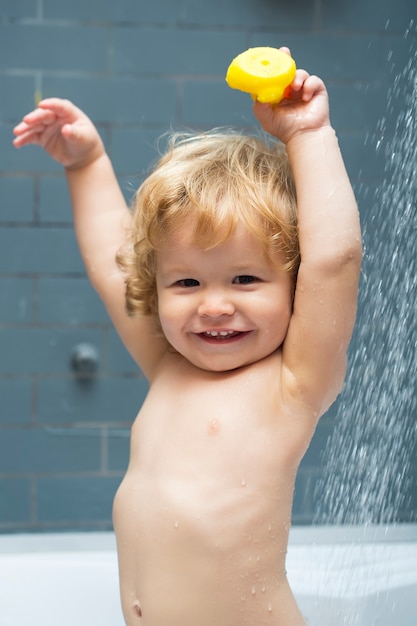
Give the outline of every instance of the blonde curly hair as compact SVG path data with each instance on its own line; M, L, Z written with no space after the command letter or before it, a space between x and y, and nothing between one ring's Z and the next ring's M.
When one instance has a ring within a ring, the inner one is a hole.
M126 277L126 308L130 316L138 313L158 315L156 279L156 256L168 234L174 232L185 224L191 224L194 229L194 242L206 250L223 243L231 234L236 224L241 222L261 242L267 254L278 250L283 260L283 269L291 273L294 283L299 264L299 253L295 189L285 149L279 142L269 138L256 137L230 130L219 129L202 134L171 134L168 149L138 190L132 203L132 224L128 243L118 254L117 260Z

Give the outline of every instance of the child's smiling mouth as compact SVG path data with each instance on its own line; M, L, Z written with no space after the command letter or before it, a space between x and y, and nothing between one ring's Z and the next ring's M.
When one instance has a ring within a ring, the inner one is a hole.
M250 331L223 330L207 330L197 334L202 339L210 343L222 343L234 341L242 338L248 335Z

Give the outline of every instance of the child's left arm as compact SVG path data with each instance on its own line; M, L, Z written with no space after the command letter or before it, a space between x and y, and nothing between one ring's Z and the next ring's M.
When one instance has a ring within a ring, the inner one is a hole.
M361 257L361 238L358 210L352 189L339 148L337 138L329 120L327 90L319 78L302 70L297 72L290 99L275 107L255 103L254 112L265 130L282 140L286 146L296 186L301 260L296 286L293 313L283 347L283 363L282 384L283 396L289 402L314 417L321 415L331 404L341 390L346 370L346 355L355 320Z

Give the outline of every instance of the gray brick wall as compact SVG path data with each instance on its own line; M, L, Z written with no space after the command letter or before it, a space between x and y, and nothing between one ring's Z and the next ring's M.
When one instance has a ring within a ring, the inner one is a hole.
M13 127L39 97L56 96L71 98L92 117L101 132L128 199L156 154L154 141L171 126L206 128L219 125L252 126L250 99L225 87L224 75L228 62L239 52L252 45L290 45L298 64L325 78L332 102L332 115L358 196L364 221L369 210L369 195L383 177L383 161L369 138L375 134L378 120L384 115L387 90L392 80L392 64L402 65L409 49L403 35L416 15L415 0L211 0L71 0L0 0L0 531L91 528L110 529L112 498L128 462L129 427L146 392L146 383L111 328L105 311L85 278L72 229L71 210L61 169L35 147L17 151L11 145ZM322 420L299 472L293 513L295 523L311 523L314 513L314 485L321 472L320 455L334 426L335 408ZM69 367L72 348L81 342L93 343L99 351L99 367L95 380L77 381ZM404 520L413 517L413 505L402 513Z

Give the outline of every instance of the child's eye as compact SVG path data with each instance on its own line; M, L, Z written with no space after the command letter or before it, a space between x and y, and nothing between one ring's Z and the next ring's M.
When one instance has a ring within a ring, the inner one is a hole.
M188 288L193 287L199 286L199 282L195 279L190 278L186 278L184 279L178 280L176 283L177 286Z
M258 282L259 279L254 276L250 275L239 275L234 278L233 282L236 284L244 285L248 285L253 283Z

